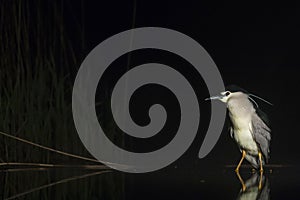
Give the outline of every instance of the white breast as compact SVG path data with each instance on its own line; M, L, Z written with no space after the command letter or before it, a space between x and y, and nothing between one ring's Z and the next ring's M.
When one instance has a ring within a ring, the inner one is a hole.
M242 149L246 149L250 154L256 155L258 154L258 150L257 145L252 136L251 131L250 133L249 129L237 129L239 130L234 130L234 138L237 143Z

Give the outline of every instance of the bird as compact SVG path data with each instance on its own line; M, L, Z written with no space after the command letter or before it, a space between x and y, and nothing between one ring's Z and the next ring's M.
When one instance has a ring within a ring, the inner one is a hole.
M220 93L220 95L210 97L205 100L219 100L226 104L230 120L230 126L229 131L230 135L234 140L237 144L242 155L240 161L235 169L236 172L238 172L243 161L245 158L257 171L259 167L260 172L263 172L263 166L268 162L270 153L271 131L268 118L266 114L259 108L257 102L251 97L255 97L271 105L271 103L258 96L249 93L245 90L235 85L231 85L226 88L226 91Z

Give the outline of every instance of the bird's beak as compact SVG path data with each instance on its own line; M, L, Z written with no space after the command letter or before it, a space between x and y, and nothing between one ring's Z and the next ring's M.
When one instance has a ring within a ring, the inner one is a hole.
M222 95L218 95L220 96L213 96L205 99L205 101L210 100L219 100L223 98L225 96Z

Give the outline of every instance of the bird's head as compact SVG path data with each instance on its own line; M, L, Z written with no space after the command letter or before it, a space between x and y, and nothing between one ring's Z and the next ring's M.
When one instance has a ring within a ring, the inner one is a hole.
M243 100L248 99L256 105L257 108L258 106L258 105L252 97L259 98L257 99L261 100L266 103L272 105L271 103L267 101L260 97L250 93L243 89L239 87L234 85L231 85L226 87L227 90L223 92L220 93L220 95L214 96L204 99L207 100L219 100L225 103L227 103L231 100L235 100L233 99L239 100Z
M235 98L239 98L243 97L247 98L248 96L247 94L240 91L233 92L228 90L227 91L221 92L220 95L210 97L205 99L206 100L219 100L225 103L228 103L229 100Z

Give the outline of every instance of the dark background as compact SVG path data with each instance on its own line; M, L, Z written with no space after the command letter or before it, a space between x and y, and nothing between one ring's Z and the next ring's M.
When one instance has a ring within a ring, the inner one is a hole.
M224 3L212 4L197 1L189 2L166 1L156 2L134 2L125 1L121 2L102 2L98 4L84 3L85 17L85 35L87 52L109 36L134 27L155 26L173 29L181 32L191 37L200 43L212 57L219 69L226 85L235 84L272 102L275 106L271 107L258 101L261 109L265 111L270 117L273 131L272 137L271 163L279 163L294 164L299 163L298 136L297 129L299 108L297 99L299 95L298 90L299 83L298 72L299 61L298 57L300 16L299 5L271 4L253 4ZM198 139L185 155L191 158L190 162L217 163L233 163L238 160L239 154L235 145L228 136L226 126L224 132L214 150L204 159L196 162L196 154L205 130L199 133ZM183 63L180 67L179 61L164 55L158 51L156 56L144 51L145 55L130 55L130 65L149 61L152 55L152 60L157 60L163 63L168 63L177 69L183 69L188 76L194 72L188 68L187 63ZM206 97L207 91L200 77L191 77L193 86L197 88L198 97ZM201 109L201 120L207 120L206 110L210 103L205 103L199 98ZM115 68L127 66L126 59ZM73 3L70 7L79 12L79 8ZM137 111L132 107L133 113Z
M172 29L188 35L204 47L216 64L223 78L225 85L235 84L273 103L274 107L257 100L260 108L268 114L271 120L272 131L271 154L270 164L296 167L300 164L299 153L299 91L300 81L299 77L300 9L299 4L275 3L270 4L256 3L211 3L200 1L66 1L25 1L1 2L1 46L1 99L1 130L64 151L90 156L81 143L76 133L72 119L71 104L71 93L74 80L81 63L91 50L104 40L113 35L132 28L153 26ZM192 66L183 59L171 53L155 50L140 50L122 56L115 61L105 73L99 84L96 98L99 121L109 137L115 144L136 152L144 152L162 147L175 136L180 114L178 103L172 93L166 88L155 85L145 86L138 90L131 100L130 109L134 121L142 126L148 123L147 110L153 103L162 103L168 112L168 122L159 134L149 139L134 139L123 133L114 122L109 109L112 86L122 74L135 66L149 62L156 62L166 64L176 69L188 79L195 90L198 98L201 112L201 120L197 136L192 145L182 157L164 169L143 175L125 174L124 183L125 198L136 198L141 194L147 192L149 187L156 191L147 197L156 199L159 194L165 197L174 190L187 190L195 193L178 192L172 196L177 198L196 197L200 175L206 177L222 176L220 172L226 165L237 164L241 154L236 145L229 136L227 123L218 142L208 156L200 160L197 155L206 132L210 115L210 103L203 100L209 95L206 87L200 75L196 73ZM48 153L5 139L1 137L1 161L66 163L77 164L78 160ZM202 187L201 191L215 191L211 188L226 186L226 180L222 185L213 181ZM49 200L55 198L52 194L65 193L57 189L48 191ZM273 188L273 196L287 195L288 188L281 193L275 193ZM224 197L224 193L213 193L215 198ZM117 185L114 177L108 177L112 185ZM164 179L158 187L156 178ZM205 193L202 197L209 198L209 194ZM14 194L14 190L10 190L7 194ZM14 85L20 87L19 92ZM9 96L9 102L4 100ZM191 178L189 182L185 177Z

